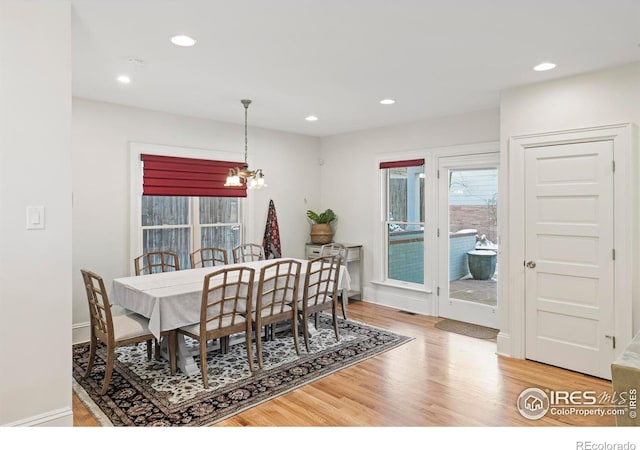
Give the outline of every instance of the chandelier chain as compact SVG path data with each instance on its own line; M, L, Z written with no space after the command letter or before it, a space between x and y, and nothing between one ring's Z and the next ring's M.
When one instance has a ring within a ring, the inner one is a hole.
M248 149L248 134L247 129L248 131L247 124L247 117L248 107L248 103L244 103L245 111L245 164L249 164L247 163L248 159L247 157Z
M252 101L244 98L241 102L245 109L245 122L244 127L245 139L244 164L242 168L236 167L230 168L226 181L224 185L228 187L242 187L246 181L247 189L260 189L266 186L262 169L250 170L248 164L248 107Z

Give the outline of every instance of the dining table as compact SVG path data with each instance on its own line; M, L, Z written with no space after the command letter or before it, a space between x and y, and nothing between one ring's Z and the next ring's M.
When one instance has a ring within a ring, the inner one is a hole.
M114 304L143 316L149 319L149 330L160 341L163 332L198 323L200 318L203 285L205 276L224 266L186 269L142 275L117 278L112 281L112 300ZM198 349L189 348L183 335L179 334L176 356L177 367L184 373L190 375L200 373L194 358ZM277 259L254 261L229 264L223 267L245 267L255 269L254 285L252 302L255 306L260 272L262 268L275 262ZM341 265L338 279L338 290L349 291L351 281L346 265ZM308 260L292 258L277 258L301 262L299 297L302 298ZM163 354L166 350L166 344L163 343Z

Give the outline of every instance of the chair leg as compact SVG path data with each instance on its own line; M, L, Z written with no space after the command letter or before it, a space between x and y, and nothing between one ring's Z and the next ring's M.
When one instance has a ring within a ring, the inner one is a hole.
M305 344L306 349L307 353L310 353L310 349L308 339L309 341L308 321L309 317L303 314L302 317L303 332Z
M169 341L169 355L170 363L171 375L176 375L176 362L177 340L177 334L176 330L171 330L168 337Z
M201 337L199 342L200 346L200 359L201 371L204 387L206 389L208 389L208 367L206 355L206 338Z
M95 358L97 344L97 340L93 335L90 340L90 344L89 357L88 365L83 378L85 378L90 374Z
M222 351L223 354L227 354L229 351L229 345L230 337L228 336L224 336L226 337L221 338L221 345L223 350Z
M146 342L147 356L148 360L151 360L152 350L152 340L147 340Z
M298 332L298 325L296 317L295 318L295 314L292 319L293 336L295 349L296 350L296 354L299 355L299 351Z
M343 291L340 296L342 301L341 303L342 309L342 314L344 319L347 320L346 305L347 307L348 301L348 294Z
M159 361L160 359L160 343L158 339L154 339L155 343L155 357L156 361Z
M259 368L261 369L263 368L262 347L262 335L261 333L257 333L256 340L256 350ZM261 327L256 326L256 330L260 330ZM267 326L264 327L265 331L266 336L266 332ZM247 351L249 354L249 347L247 347ZM249 358L252 359L252 357Z
M270 340L275 340L275 330L276 328L274 323L273 323L271 324L270 325Z
M253 352L251 343L252 339L251 320L247 320L247 325L245 333L246 343L246 348L250 371L252 372L254 371L253 356ZM261 358L261 353L259 353L259 358Z
M316 329L320 328L319 327L319 314L316 312L314 315L314 324Z
M332 305L332 310L333 326L336 338L336 341L339 341L339 336L337 322L337 306L335 302L333 302Z
M105 395L107 391L110 381L114 364L115 357L115 353L114 349L108 346L107 351L107 362L102 390L101 391L101 395Z

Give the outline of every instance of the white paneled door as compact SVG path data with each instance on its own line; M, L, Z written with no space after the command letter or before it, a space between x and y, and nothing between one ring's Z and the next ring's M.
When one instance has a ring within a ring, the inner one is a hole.
M596 376L610 379L610 365L614 358L614 257L613 144L611 140L552 145L528 148L525 152L525 276L526 358Z

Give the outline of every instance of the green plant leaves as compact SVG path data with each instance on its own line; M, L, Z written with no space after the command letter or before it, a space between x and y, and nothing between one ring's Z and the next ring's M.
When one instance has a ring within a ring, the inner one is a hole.
M333 222L337 217L334 211L330 209L328 209L323 212L319 214L311 210L307 210L307 217L312 221L317 224L327 224Z

